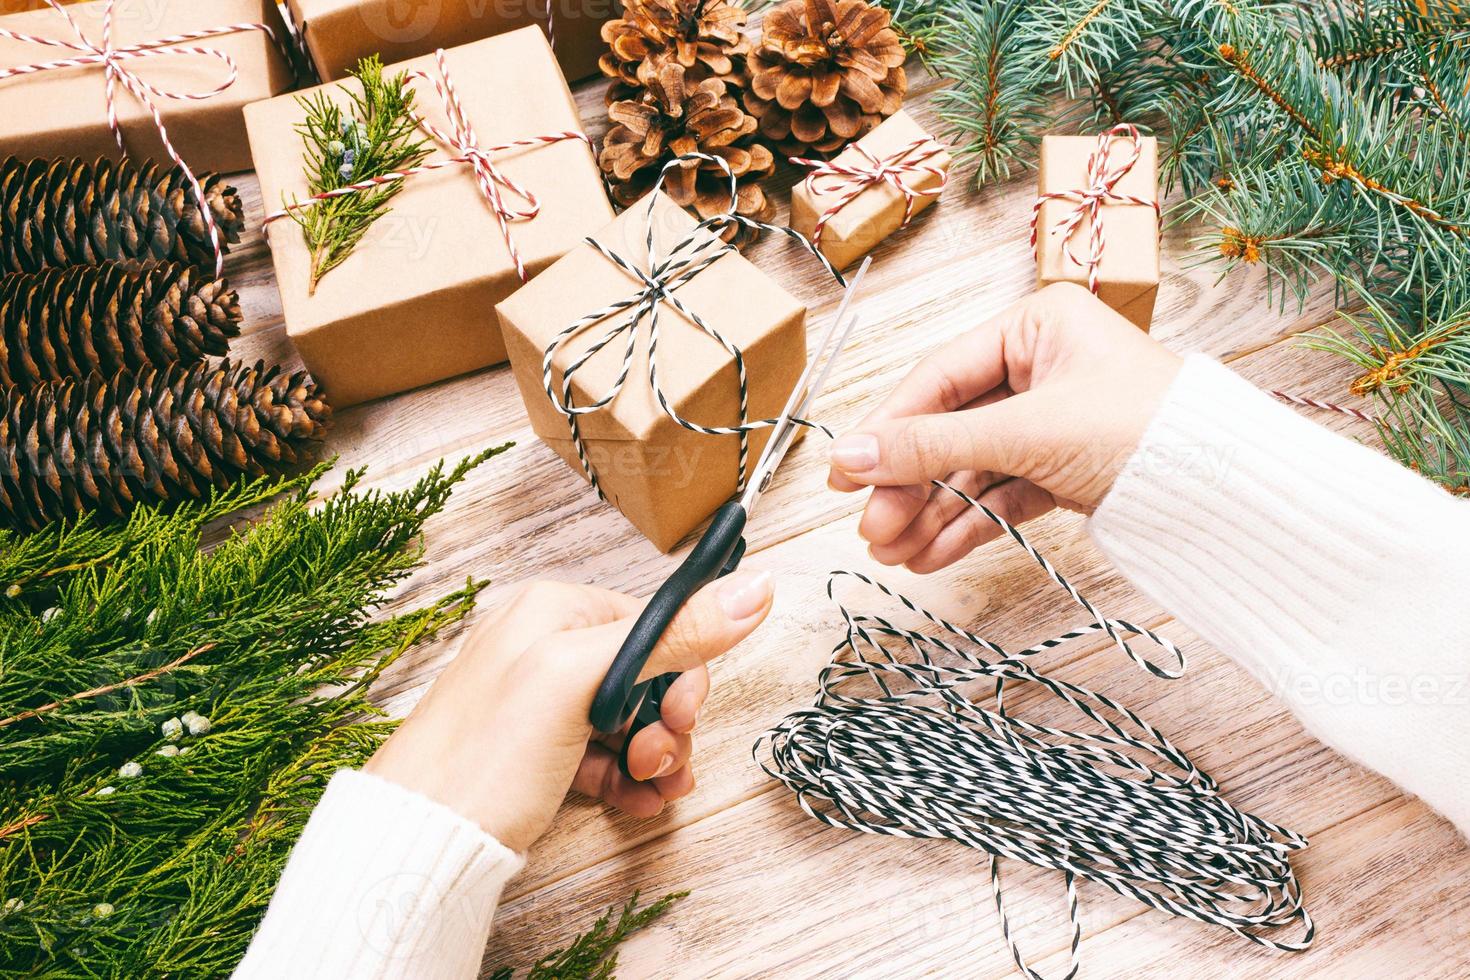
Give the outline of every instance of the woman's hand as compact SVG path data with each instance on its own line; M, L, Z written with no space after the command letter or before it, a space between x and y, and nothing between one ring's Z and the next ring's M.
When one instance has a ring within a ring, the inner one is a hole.
M509 848L523 852L547 829L569 787L641 817L654 816L668 802L689 793L695 784L689 766L692 731L710 686L706 663L734 646L764 620L772 601L772 580L767 572L735 572L697 593L673 622L643 672L642 679L672 671L683 672L662 701L662 720L638 733L629 751L629 771L648 782L631 781L619 771L617 756L623 736L594 738L588 715L596 690L644 603L628 596L587 586L543 582L531 584L495 616L475 626L460 654L364 769L446 805L475 822Z
M1088 513L1101 501L1139 441L1182 361L1081 287L1059 283L1031 295L981 327L959 337L919 363L875 412L832 445L830 485L841 492L874 486L859 528L876 561L925 573L943 568L1000 533L996 526L952 494L932 490L928 481L942 479L975 497L1012 524L1028 520L1059 506Z

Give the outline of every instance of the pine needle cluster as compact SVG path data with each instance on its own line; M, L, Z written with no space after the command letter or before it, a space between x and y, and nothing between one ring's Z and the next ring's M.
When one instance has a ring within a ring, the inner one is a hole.
M390 731L392 722L372 708L366 689L403 651L463 618L483 583L472 581L420 609L377 619L371 613L420 560L423 523L443 508L454 485L499 448L430 473L408 490L389 492L361 489L357 472L326 502L311 494L323 467L295 479L250 481L167 511L144 505L121 524L56 524L28 536L0 534L0 975L37 977L226 976L243 953L290 850L331 775L340 767L360 765ZM244 510L257 519L231 528L220 522Z
M1137 122L1160 136L1164 181L1187 192L1180 217L1203 220L1211 230L1196 240L1203 256L1230 269L1258 264L1268 270L1281 302L1302 301L1319 280L1334 282L1345 311L1340 329L1326 329L1310 343L1351 357L1363 370L1352 389L1375 400L1387 422L1384 438L1395 456L1454 491L1470 485L1470 6L1453 0L1328 0L1318 3L1254 0L885 0L904 32L935 72L950 82L934 99L962 154L972 157L980 182L1005 178L1032 162L1040 133L1053 128L1095 129L1121 121Z
M351 74L358 84L356 89L348 83L349 103L345 108L322 90L309 97L297 98L308 114L298 128L304 147L304 164L311 193L318 195L414 167L426 158L431 149L427 141L417 137L417 123L413 117L415 95L404 73L385 77L381 59L376 55L363 59ZM313 294L322 277L346 259L401 189L401 181L394 180L373 188L325 200L311 207L290 209L289 213L302 229L311 257L310 290Z

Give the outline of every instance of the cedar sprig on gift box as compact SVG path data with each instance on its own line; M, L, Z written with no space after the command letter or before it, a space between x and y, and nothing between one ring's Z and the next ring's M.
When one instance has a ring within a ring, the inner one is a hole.
M141 267L114 263L0 277L0 386L32 386L42 382L82 377L94 373L106 375L181 362L187 364L226 353L230 339L238 335L241 316L237 293L226 282L199 269L171 264Z
M36 272L42 269L129 259L167 261L213 266L216 258L210 232L187 174L181 168L149 162L67 159L27 159L9 157L0 162L0 273ZM197 175L211 215L222 237L221 247L238 242L244 226L243 204L235 190L216 174Z
M94 374L84 381L52 382L28 389L15 387L0 390L0 525L34 531L57 519L73 518L92 511L120 517L140 503L159 503L206 496L213 487L225 487L241 478L284 472L302 460L309 444L322 438L331 411L305 372L286 373L258 364L252 367L202 363L118 374L107 379Z
M432 149L427 141L417 136L418 124L414 117L414 92L403 73L384 78L382 60L374 56L362 60L352 75L359 84L359 92L346 85L351 104L345 109L323 91L299 100L308 112L298 129L304 145L304 164L312 196L321 195L358 183L379 178L419 165ZM379 187L327 199L310 208L292 209L288 215L301 226L311 254L310 292L314 293L322 277L346 259L377 219L388 212L390 203L401 187L401 181L387 180Z

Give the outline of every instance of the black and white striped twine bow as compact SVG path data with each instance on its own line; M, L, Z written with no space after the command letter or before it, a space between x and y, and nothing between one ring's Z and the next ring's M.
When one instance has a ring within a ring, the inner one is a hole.
M1006 912L999 861L1002 856L1064 873L1071 936L1069 980L1079 972L1081 932L1076 880L1088 879L1163 912L1222 927L1256 944L1280 951L1304 951L1315 933L1289 858L1308 843L1303 836L1235 808L1218 795L1217 783L1147 721L1114 699L1039 672L1027 662L1038 653L1103 632L1133 661L1157 677L1176 678L1184 672L1184 655L1169 640L1144 627L1105 617L1004 519L962 491L935 481L996 524L1093 618L1090 623L1015 653L932 613L866 575L851 571L832 572L826 591L843 613L847 632L821 676L815 706L792 714L758 740L753 750L762 769L794 792L802 809L828 826L893 837L952 840L988 854L991 881L1003 935L1023 977L1042 980L1023 956ZM856 578L938 627L932 632L904 628L880 616L852 612L834 596L840 578ZM1015 716L1005 705L1008 682L1026 685L1064 703L1084 719L1076 729L1037 724ZM1139 636L1156 644L1170 660L1164 667L1137 654L1128 640ZM974 684L989 694L972 698ZM1275 938L1290 929L1296 938Z
M740 225L786 236L813 256L840 286L846 281L808 240L790 228L763 223L735 213L737 186L733 172L725 159L701 153L688 153L665 164L647 200L646 270L589 236L584 241L635 280L638 289L625 298L583 316L558 333L543 354L543 385L554 408L568 419L572 439L581 467L600 497L604 496L580 432L579 417L605 408L619 395L629 375L643 324L647 325L648 382L660 409L682 428L709 435L737 435L739 442L737 494L743 490L749 475L749 432L776 425L778 418L751 421L748 416L748 384L743 352L679 299L676 290L735 248L714 233L723 226ZM671 404L659 382L657 353L660 327L660 307L666 303L731 354L736 371L739 401L739 424L722 426L705 425L682 417ZM730 210L703 220L661 257L656 248L653 214L654 197L671 169L704 161L718 166L729 180ZM578 369L620 337L624 339L622 367L615 380L602 396L584 405L573 404L573 381ZM553 362L562 348L591 327L617 316L606 332L573 359L564 370L559 394L554 383ZM797 423L832 433L824 427L799 419Z

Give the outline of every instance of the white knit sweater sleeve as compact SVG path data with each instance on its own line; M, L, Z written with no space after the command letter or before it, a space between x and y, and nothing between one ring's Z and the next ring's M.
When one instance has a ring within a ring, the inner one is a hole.
M1464 620L1470 595L1470 502L1457 499L1377 452L1331 433L1260 392L1229 370L1203 357L1188 358L1134 455L1089 524L1095 541L1121 572L1206 641L1244 665L1268 689L1287 703L1313 734L1348 757L1383 773L1470 833L1470 633Z
M342 770L334 776L293 850L267 912L234 976L236 980L290 980L294 978L373 980L408 977L417 980L463 980L477 975L501 889L524 861L470 821L417 793L361 771Z

